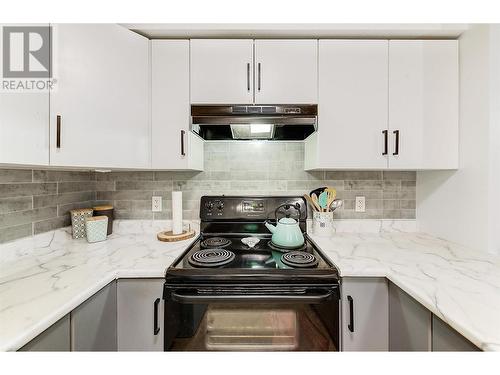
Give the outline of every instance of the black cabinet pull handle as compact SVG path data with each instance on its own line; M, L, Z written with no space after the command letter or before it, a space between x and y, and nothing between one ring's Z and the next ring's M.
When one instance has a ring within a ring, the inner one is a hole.
M160 298L157 298L154 302L154 335L158 335L158 334L160 331L158 320L158 309L160 301Z
M62 116L58 115L56 117L56 148L60 149L61 147L61 117Z
M394 150L393 155L399 155L399 130L395 130L394 132L393 130L393 134L395 134L395 152Z
M384 136L384 150L382 154L383 155L387 155L388 153L388 130L383 130L382 133Z
M250 63L247 63L247 91L250 92L250 67Z
M181 156L185 156L184 137L185 135L185 130L181 130Z
M261 89L261 63L258 63L258 90L260 93Z
M351 296L347 296L347 298L349 302L349 317L350 323L348 324L348 328L350 332L354 332L354 312L353 299Z

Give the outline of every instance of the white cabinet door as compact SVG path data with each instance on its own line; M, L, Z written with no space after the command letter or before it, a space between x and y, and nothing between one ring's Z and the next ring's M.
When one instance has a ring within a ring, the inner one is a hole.
M388 55L388 42L373 40L320 40L319 45L319 94L318 117L318 133L306 140L306 169L323 168L350 168L383 169L387 167L387 155L383 155L384 151L384 132L387 128Z
M153 40L152 45L152 145L152 169L190 169L203 170L203 141L190 132L189 65L189 40Z
M253 40L228 39L212 40L208 39L200 40L191 40L191 57L190 61L191 81L191 103L204 104L249 104L253 102L253 79L252 75L253 55Z
M49 165L49 93L10 92L7 90L0 90L0 164ZM0 37L0 51L3 51L3 37ZM0 71L3 71L3 59L0 59ZM48 25L36 25L38 26L49 26Z
M341 327L342 341L342 351L387 351L389 347L389 333L388 290L388 284L385 278L348 277L342 279L341 289L342 297L342 323Z
M118 279L117 297L118 345L118 351L163 351L164 344L163 339L164 332L163 315L164 304L162 298L164 279Z
M318 97L318 40L255 40L255 104L312 104L317 103Z
M389 168L397 169L458 169L458 42L454 40L395 40L389 42L389 118L390 150ZM399 133L399 147L396 147Z
M53 36L55 69L54 76L58 82L55 90L50 95L50 113L51 165L60 166L135 168L145 168L150 166L149 95L149 40L116 24L61 24L55 26ZM60 116L60 148L56 144L57 130L57 116Z
M70 316L71 336L71 351L117 351L117 282L113 281L103 288L72 311Z

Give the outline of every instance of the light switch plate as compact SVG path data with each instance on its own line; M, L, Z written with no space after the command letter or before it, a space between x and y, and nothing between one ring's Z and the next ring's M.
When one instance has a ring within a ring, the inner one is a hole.
M161 212L162 210L162 197L160 196L153 196L152 199L152 211L155 212Z
M366 201L365 196L356 196L355 201L355 212L365 212L366 210Z

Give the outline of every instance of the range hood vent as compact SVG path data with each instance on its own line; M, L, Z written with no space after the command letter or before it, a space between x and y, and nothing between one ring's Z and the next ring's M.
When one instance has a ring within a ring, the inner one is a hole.
M303 140L315 131L317 126L317 105L192 105L191 110L191 130L206 140L254 140L258 139L265 140Z

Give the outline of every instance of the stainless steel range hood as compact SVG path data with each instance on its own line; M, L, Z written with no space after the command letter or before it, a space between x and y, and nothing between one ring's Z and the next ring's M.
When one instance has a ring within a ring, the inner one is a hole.
M191 110L191 130L206 140L253 140L257 139L270 140L303 140L316 130L317 118L317 105L192 105Z

